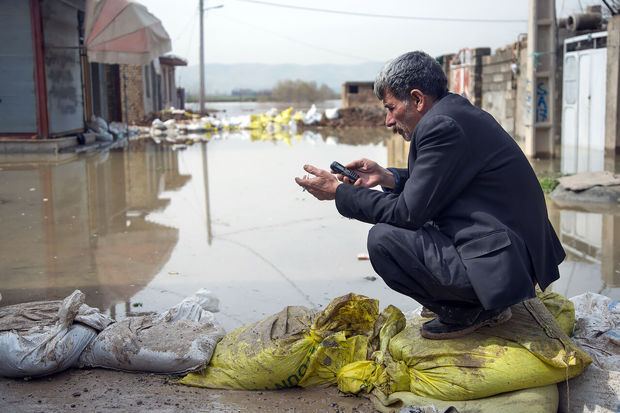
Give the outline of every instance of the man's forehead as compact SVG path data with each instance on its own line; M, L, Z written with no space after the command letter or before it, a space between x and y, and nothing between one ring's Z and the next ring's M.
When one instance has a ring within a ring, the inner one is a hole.
M383 97L382 101L384 105L385 106L390 104L392 105L398 103L396 102L401 102L401 100L397 98L388 90L386 90Z

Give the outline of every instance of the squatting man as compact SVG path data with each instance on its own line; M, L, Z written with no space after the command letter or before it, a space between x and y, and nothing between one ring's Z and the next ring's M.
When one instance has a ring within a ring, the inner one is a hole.
M412 298L424 306L423 315L433 317L422 325L421 334L428 339L445 339L466 335L484 326L494 326L511 318L510 306L535 296L535 285L544 290L559 277L558 265L566 255L549 221L543 193L533 170L517 144L488 113L472 105L466 98L448 92L446 76L438 62L424 52L416 51L404 54L387 63L376 77L373 91L387 110L385 125L410 142L407 168L385 168L368 159L355 160L345 166L360 176L353 184L341 174L334 174L311 165L303 166L312 177L296 178L296 182L319 200L335 200L336 207L343 216L374 224L368 235L367 246L373 268L391 288ZM381 185L382 191L370 189Z

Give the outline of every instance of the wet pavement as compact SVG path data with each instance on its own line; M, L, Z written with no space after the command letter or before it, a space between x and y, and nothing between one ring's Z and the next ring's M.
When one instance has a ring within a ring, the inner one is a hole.
M352 291L379 299L382 308L392 303L404 311L416 308L419 304L389 289L373 272L369 261L358 260L357 255L366 252L366 233L371 226L341 217L331 202L319 202L295 185L293 177L303 175L302 164L310 163L327 169L334 159L344 163L364 156L384 164L402 159L387 139L400 139L384 129L350 129L334 131L324 130L288 140L252 140L248 135L232 133L181 149L149 140L131 141L128 147L101 153L48 156L3 155L0 160L0 289L2 306L28 301L62 299L77 288L86 294L88 304L99 308L116 318L168 308L200 288L209 288L222 301L217 317L227 331L278 312L286 305L325 306L332 298ZM616 207L560 205L548 200L549 214L569 257L560 267L562 276L552 289L570 297L590 290L620 300L620 215ZM532 161L537 173L544 174L560 171L560 162Z

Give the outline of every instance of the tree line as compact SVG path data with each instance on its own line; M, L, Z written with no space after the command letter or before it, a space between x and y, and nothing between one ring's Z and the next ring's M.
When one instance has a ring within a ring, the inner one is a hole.
M272 101L295 102L314 102L340 98L339 94L325 84L318 85L315 81L305 81L299 80L286 80L278 81L274 87L270 90L256 90L245 88L233 89L230 95L211 95L205 96L205 101ZM186 95L186 102L198 102L198 95L193 92Z

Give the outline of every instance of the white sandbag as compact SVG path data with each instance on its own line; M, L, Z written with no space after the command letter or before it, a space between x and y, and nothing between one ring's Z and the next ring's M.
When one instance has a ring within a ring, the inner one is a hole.
M97 336L97 331L105 327L113 321L95 309L84 304L84 294L77 290L62 301L34 302L14 305L0 308L0 376L15 377L42 376L62 371L77 364L77 360L84 349Z
M334 108L332 109L326 109L325 112L325 116L326 118L331 120L336 119L339 117L339 108Z
M558 383L560 405L558 411L564 413L581 412L614 413L620 411L620 401L617 396L620 392L620 304L608 297L594 293L588 292L570 299L575 304L575 326L573 332L572 340L592 358L593 362L591 366L587 368L583 374L570 380L566 383Z
M100 333L84 351L79 360L80 367L101 367L119 370L161 373L183 373L204 368L210 360L216 345L225 333L209 310L217 310L217 299L205 290L201 290L162 314L131 317L110 326Z
M322 114L318 112L315 104L313 104L306 114L303 117L302 122L306 125L312 125L317 123L321 120L322 116Z

